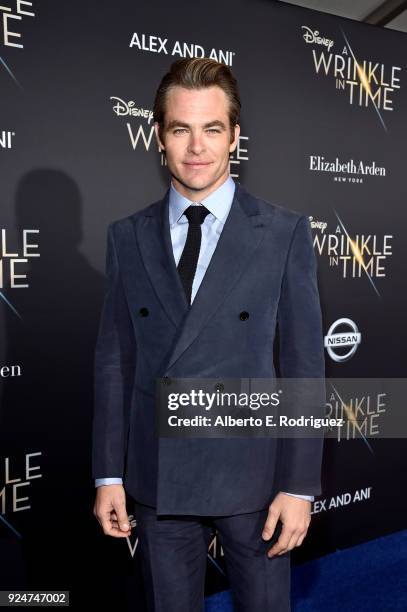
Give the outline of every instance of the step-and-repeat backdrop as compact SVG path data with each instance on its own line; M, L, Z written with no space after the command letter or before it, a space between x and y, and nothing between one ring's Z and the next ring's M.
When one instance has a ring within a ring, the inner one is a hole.
M0 7L0 158L1 252L0 263L1 387L0 522L1 588L70 589L72 607L86 603L114 605L116 609L144 609L137 548L137 528L129 539L106 538L92 513L95 492L91 475L91 431L93 404L93 354L103 297L107 224L148 205L163 195L170 178L154 137L152 107L156 87L172 61L180 57L210 57L229 65L239 81L243 105L239 146L231 158L230 172L255 195L309 215L317 258L326 345L326 377L349 378L401 377L405 376L406 312L405 270L407 246L405 233L407 189L405 144L407 139L406 35L305 9L261 0L209 1L199 6L183 0L149 3L131 1L3 0ZM348 429L339 439L326 441L323 471L323 494L313 503L313 522L304 544L291 555L295 564L405 527L402 494L407 463L402 439L380 439L378 415L383 406L367 387L360 397L352 398L367 434L377 428L378 436L363 437ZM222 551L215 536L208 553L207 594L227 586Z

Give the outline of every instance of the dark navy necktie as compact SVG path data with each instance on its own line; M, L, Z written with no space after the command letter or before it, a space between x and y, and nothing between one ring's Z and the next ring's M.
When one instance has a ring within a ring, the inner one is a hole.
M192 287L199 255L201 243L201 225L210 211L204 205L190 205L184 212L188 220L189 224L187 236L185 245L177 267L184 290L189 304L191 304Z

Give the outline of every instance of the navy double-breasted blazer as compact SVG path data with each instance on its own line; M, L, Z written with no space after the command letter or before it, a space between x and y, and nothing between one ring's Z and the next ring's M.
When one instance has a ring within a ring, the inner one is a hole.
M156 507L159 514L231 515L259 510L267 507L279 490L302 494L317 495L321 493L320 479L323 438L279 440L273 438L187 439L157 438L155 426L155 398L157 378L229 378L246 377L267 378L276 376L273 347L278 325L280 376L294 378L324 378L325 370L321 310L317 282L317 267L309 221L305 215L251 195L243 185L236 181L236 188L232 205L208 268L191 306L187 302L173 256L168 216L169 188L162 199L131 215L113 222L108 227L106 263L106 289L95 353L92 473L94 478L123 477L125 490L139 502Z

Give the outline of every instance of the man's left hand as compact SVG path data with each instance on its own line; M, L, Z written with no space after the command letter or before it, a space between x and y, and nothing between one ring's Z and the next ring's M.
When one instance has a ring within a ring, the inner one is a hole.
M263 529L262 536L264 540L269 540L273 535L278 519L280 518L282 525L281 533L277 541L270 549L267 554L269 558L275 555L281 555L291 550L296 546L300 546L307 533L309 525L311 521L311 502L297 497L291 496L281 492L277 494L273 501L270 505L267 519Z

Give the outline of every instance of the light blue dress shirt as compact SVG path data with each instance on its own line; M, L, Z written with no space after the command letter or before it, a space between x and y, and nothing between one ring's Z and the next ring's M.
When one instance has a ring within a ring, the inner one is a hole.
M201 226L202 237L200 251L192 287L191 299L192 303L208 267L232 204L235 188L235 183L230 174L222 185L200 202L192 202L178 192L171 182L169 197L169 221L172 244L175 262L177 266L186 242L189 222L184 212L191 205L204 205L209 211ZM99 478L95 480L95 487L111 484L122 484L122 478ZM286 493L310 501L314 501L314 496Z

